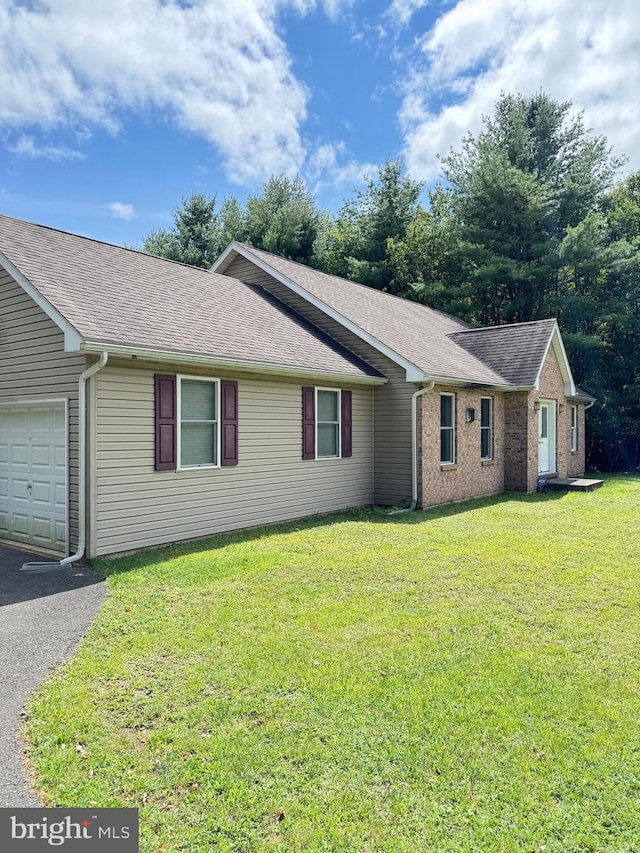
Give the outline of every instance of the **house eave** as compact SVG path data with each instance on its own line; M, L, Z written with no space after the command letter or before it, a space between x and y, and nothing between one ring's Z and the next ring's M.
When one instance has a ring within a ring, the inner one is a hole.
M96 354L106 351L112 356L138 360L175 363L179 365L189 365L211 369L236 370L241 372L310 379L318 378L324 381L331 381L344 384L383 385L389 381L385 377L359 376L343 373L245 360L210 356L197 353L179 352L168 350L129 346L115 343L95 341L84 341L80 348L83 352Z
M424 376L424 382L433 382L438 385L449 385L458 387L477 388L489 390L494 389L502 391L522 390L511 385L504 383L498 383L484 382L437 375L430 373Z

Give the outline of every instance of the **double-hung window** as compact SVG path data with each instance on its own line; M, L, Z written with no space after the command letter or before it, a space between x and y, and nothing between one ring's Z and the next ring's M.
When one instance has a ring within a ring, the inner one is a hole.
M440 460L442 464L451 464L455 463L455 395L451 393L440 393Z
M341 445L340 432L341 428L340 415L340 390L316 388L316 438L317 458L340 458Z
M179 412L179 447L178 468L218 467L220 463L219 396L219 381L215 380L185 377L179 377L178 390Z
M352 390L304 386L302 390L302 460L337 459L349 459L352 455L353 424L352 419Z
M493 401L491 397L481 397L480 435L481 453L481 460L492 460L492 403Z
M577 452L578 448L578 408L575 404L570 407L570 442L571 452Z

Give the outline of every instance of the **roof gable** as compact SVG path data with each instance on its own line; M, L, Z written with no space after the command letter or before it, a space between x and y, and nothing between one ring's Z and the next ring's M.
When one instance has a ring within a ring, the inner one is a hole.
M234 241L228 247L211 269L225 271L237 255L244 257L335 319L366 342L406 369L407 381L415 382L429 380L457 383L504 387L508 384L502 376L452 339L452 333L466 329L467 325L459 319L427 307L311 268Z
M558 361L568 395L575 393L575 386L556 319L547 319L538 321L477 329L469 329L450 335L455 342L498 372L513 387L538 389L541 372L548 353L553 349Z

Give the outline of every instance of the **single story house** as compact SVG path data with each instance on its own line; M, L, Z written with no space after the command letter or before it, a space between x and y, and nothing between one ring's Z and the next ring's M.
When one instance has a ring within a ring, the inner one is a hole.
M452 316L309 268L239 243L231 243L210 272L0 215L0 539L65 555L104 555L350 507L378 504L425 507L508 490L533 491L539 474L574 476L583 473L585 410L593 400L575 387L556 320L474 330Z

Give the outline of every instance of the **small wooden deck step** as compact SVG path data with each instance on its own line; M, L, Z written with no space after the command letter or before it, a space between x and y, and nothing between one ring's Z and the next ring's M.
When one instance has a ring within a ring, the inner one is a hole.
M552 477L547 480L544 488L548 488L583 491L592 491L599 488L603 485L603 481L597 479L575 478L570 478Z

